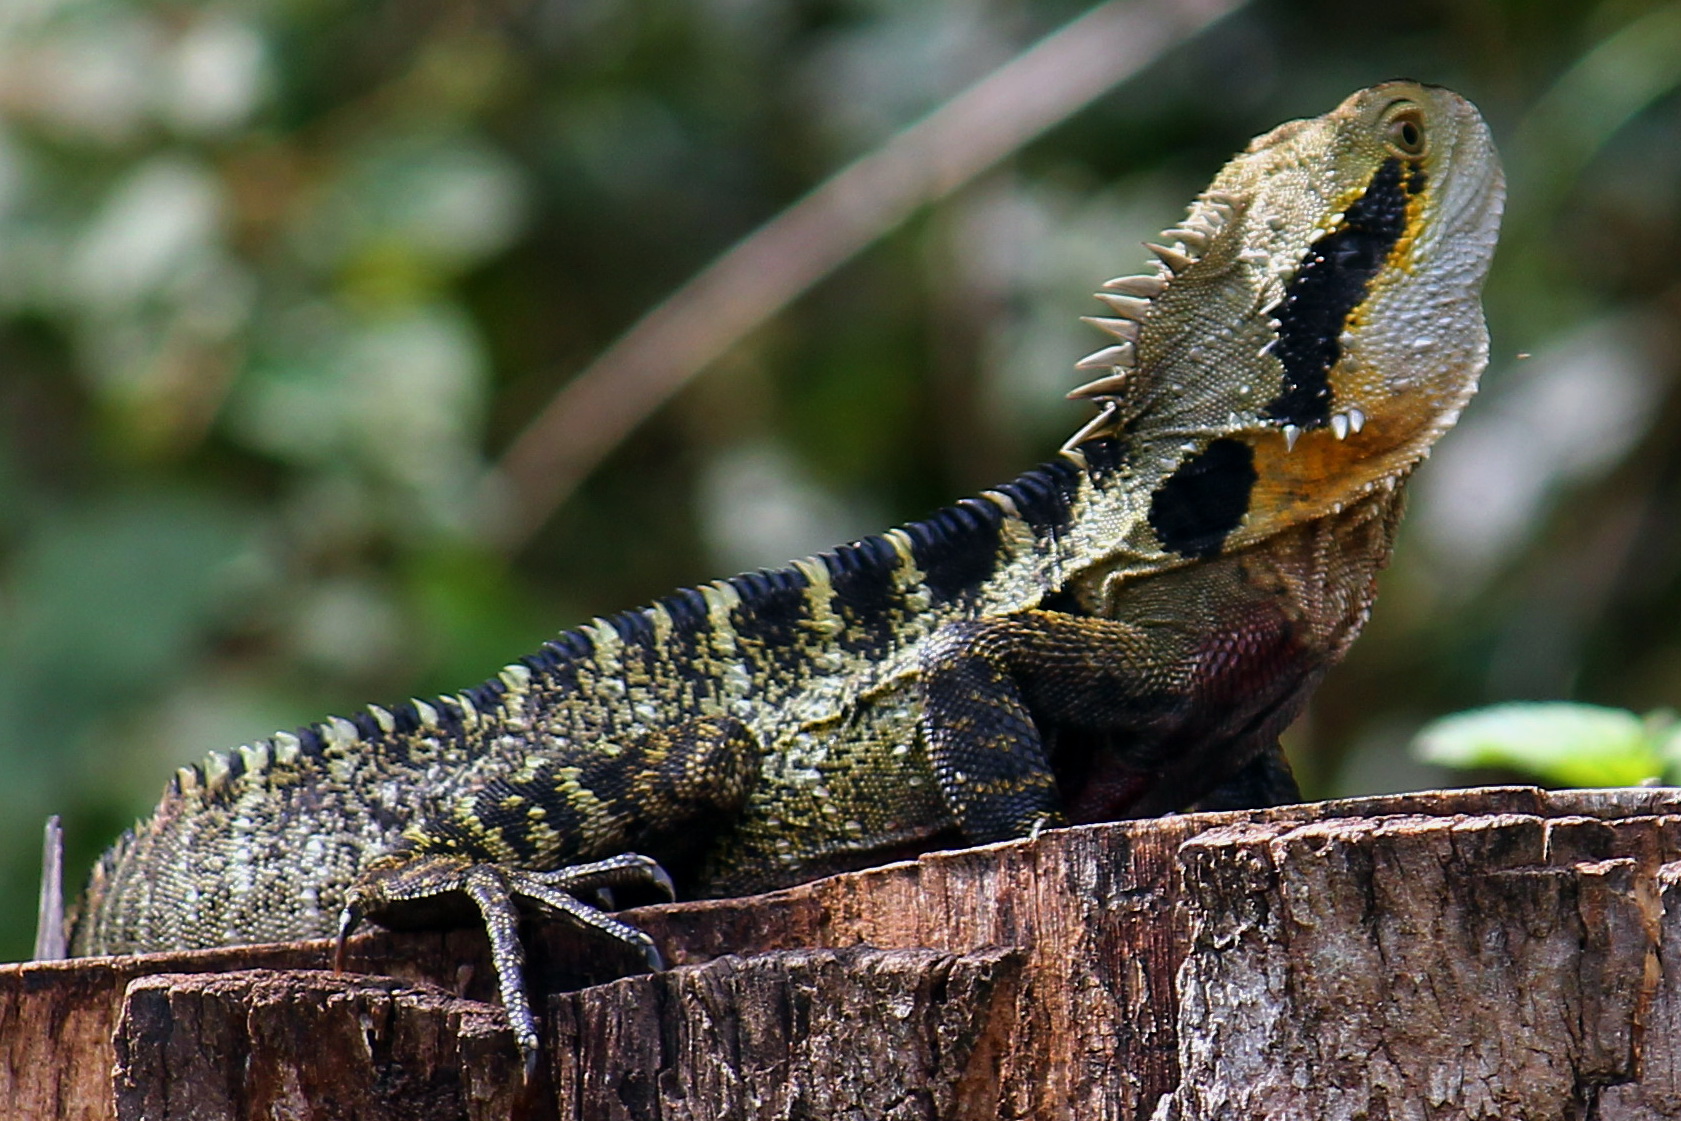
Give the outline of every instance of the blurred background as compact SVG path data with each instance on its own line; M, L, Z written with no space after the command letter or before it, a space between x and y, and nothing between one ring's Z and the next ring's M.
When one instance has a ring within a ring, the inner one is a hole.
M1142 69L932 204L881 218L866 247L651 406L619 418L631 430L542 496L491 470L571 379L658 302L818 184L1088 9L1062 0L6 0L0 22L0 960L28 956L43 817L64 815L71 891L98 850L153 804L174 766L329 713L472 685L559 629L688 584L802 554L927 512L1049 456L1088 412L1062 399L1077 359L1104 341L1080 322L1096 283L1144 264L1139 242L1171 223L1231 152L1282 119L1325 112L1355 88L1400 75L1453 86L1482 107L1508 159L1509 220L1487 296L1495 347L1483 394L1425 467L1371 626L1287 740L1309 795L1362 793L1465 782L1410 760L1404 744L1429 717L1496 700L1570 698L1647 710L1681 697L1681 4L1622 0L1423 0L1384 9L1310 2L1201 3L1221 20L1154 51ZM572 430L614 430L574 409Z

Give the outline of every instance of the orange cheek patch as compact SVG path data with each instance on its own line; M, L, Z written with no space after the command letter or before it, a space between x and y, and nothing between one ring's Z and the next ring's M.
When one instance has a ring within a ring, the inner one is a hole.
M1422 425L1419 419L1391 416L1370 416L1361 432L1339 440L1331 428L1317 428L1302 433L1293 450L1287 450L1282 433L1264 432L1247 437L1253 446L1256 480L1241 534L1252 539L1324 514L1367 493L1380 481L1394 477L1401 463L1415 458L1409 450L1417 446Z

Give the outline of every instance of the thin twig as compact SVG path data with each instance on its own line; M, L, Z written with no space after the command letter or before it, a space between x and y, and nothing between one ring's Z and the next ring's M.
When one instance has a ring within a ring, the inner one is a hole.
M34 960L58 960L67 957L67 941L64 918L63 877L63 833L59 815L49 816L45 824L43 838L42 871L40 886Z
M498 467L500 488L509 506L502 543L511 552L524 545L618 442L694 376L825 276L930 201L947 195L1240 5L1244 0L1108 0L1043 39L878 148L849 165L720 256L643 317L564 387L512 443Z

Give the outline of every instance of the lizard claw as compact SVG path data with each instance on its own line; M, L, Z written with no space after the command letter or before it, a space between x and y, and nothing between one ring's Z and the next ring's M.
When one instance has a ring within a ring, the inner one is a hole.
M653 863L649 873L650 878L655 886L662 892L668 901L675 901L677 896L674 882L668 873L658 863Z
M533 1048L526 1048L522 1046L523 1058L523 1075L524 1083L528 1088L537 1076L540 1057L540 1050Z
M625 853L591 863L567 866L547 871L522 873L529 879L574 895L639 882L646 883L661 893L668 901L676 899L675 885L671 877L658 862L642 854Z
M669 896L674 894L672 878L651 858L638 854L621 854L599 861L542 871L494 866L451 855L392 853L367 865L341 914L334 969L342 969L346 939L366 916L386 925L410 926L443 896L464 895L478 911L487 934L499 992L522 1059L528 1084L535 1075L540 1058L539 1032L525 983L525 954L519 939L518 899L534 903L586 930L593 930L639 951L650 971L664 970L664 959L648 934L579 899L579 894L625 884L647 883Z

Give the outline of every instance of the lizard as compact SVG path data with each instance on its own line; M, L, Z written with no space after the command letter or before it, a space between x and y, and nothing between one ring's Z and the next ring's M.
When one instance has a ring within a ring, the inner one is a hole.
M940 847L1014 839L1066 824L1300 799L1277 738L1365 624L1397 527L1405 480L1474 394L1489 348L1480 295L1497 237L1504 180L1489 130L1471 103L1442 88L1398 80L1357 92L1324 116L1287 122L1251 141L1160 238L1151 268L1101 285L1109 344L1076 364L1092 378L1068 394L1097 408L1053 459L925 518L781 567L717 581L566 631L484 683L455 694L333 718L181 768L154 810L96 863L72 922L71 953L89 955L337 936L340 966L346 937L367 919L394 928L469 923L485 927L501 998L529 1074L539 1053L517 925L522 911L550 912L661 959L646 934L611 914L610 889L635 882L698 897L750 894Z

